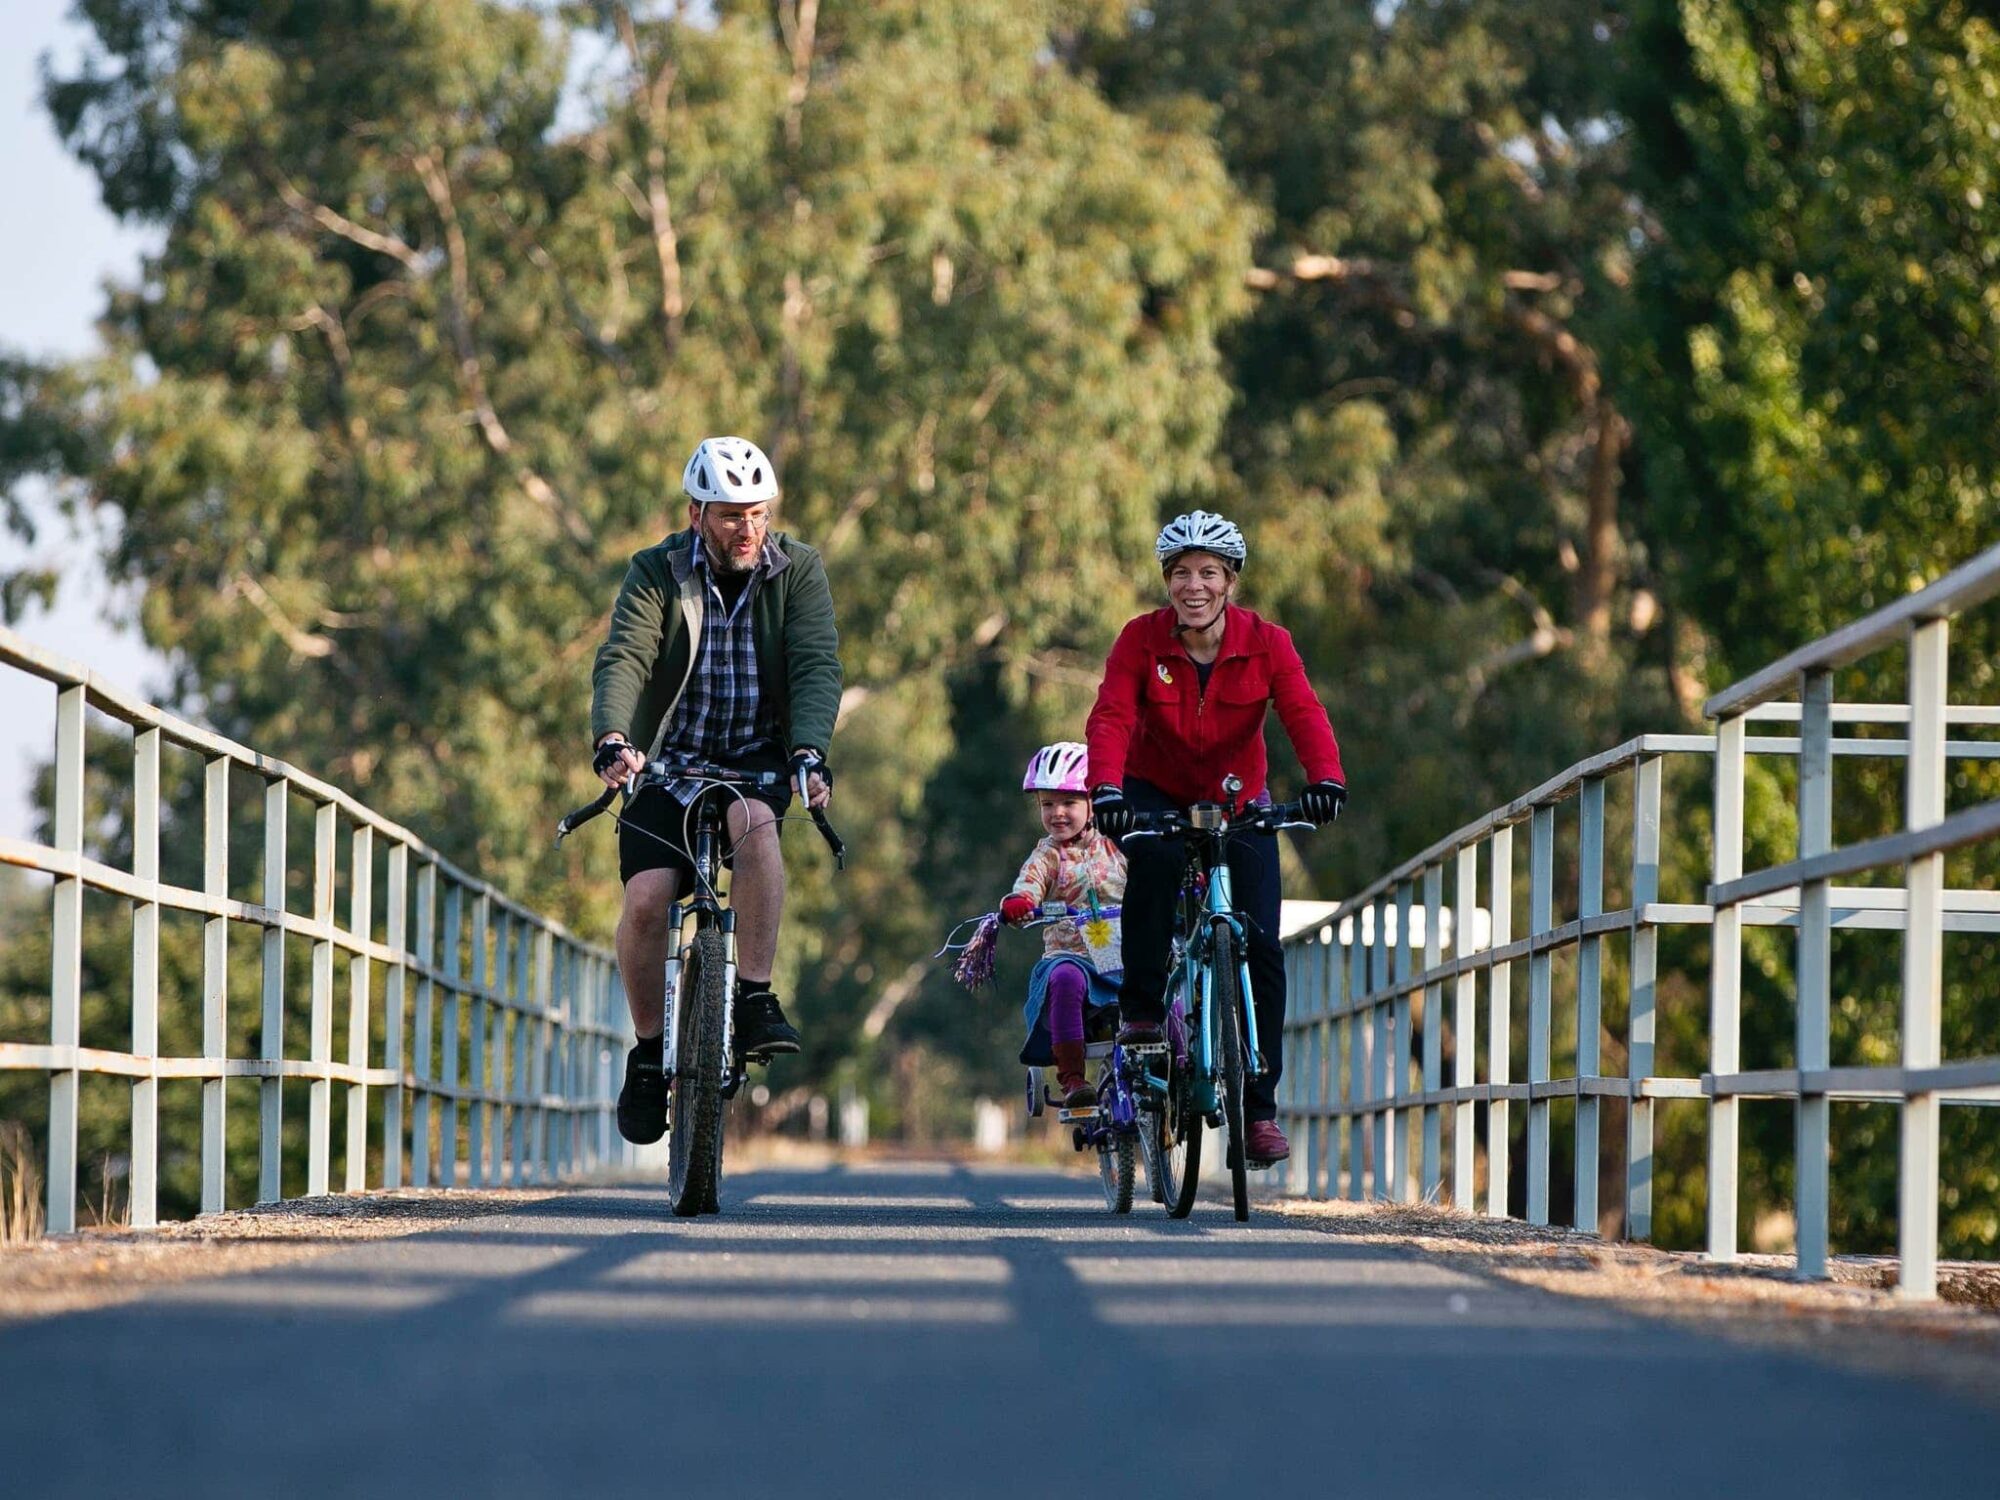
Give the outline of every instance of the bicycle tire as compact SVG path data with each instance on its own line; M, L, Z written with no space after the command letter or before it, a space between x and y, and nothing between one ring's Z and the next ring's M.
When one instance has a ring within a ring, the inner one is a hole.
M697 932L684 963L676 1012L677 1064L669 1142L669 1202L675 1217L693 1217L709 1210L720 1177L722 1148L723 1011L728 1002L724 934L713 928Z
M1141 1166L1145 1174L1151 1199L1155 1203L1166 1202L1162 1170L1163 1157L1161 1149L1162 1128L1159 1109L1143 1105L1138 1111L1138 1128L1137 1135Z
M1170 1054L1167 1098L1163 1109L1157 1115L1155 1127L1159 1131L1157 1152L1161 1165L1160 1197L1170 1218L1185 1219L1190 1215L1198 1197L1204 1118L1194 1102L1191 1075L1193 1059L1173 1060Z
M1115 1214L1129 1214L1133 1206L1135 1183L1135 1138L1133 1134L1119 1133L1099 1151L1100 1177L1108 1209Z
M1249 1218L1247 1159L1245 1153L1244 1087L1245 1081L1242 998L1239 989L1239 974L1232 929L1219 921L1214 930L1212 999L1215 1006L1220 1048L1218 1090L1221 1098L1235 1219L1241 1223Z

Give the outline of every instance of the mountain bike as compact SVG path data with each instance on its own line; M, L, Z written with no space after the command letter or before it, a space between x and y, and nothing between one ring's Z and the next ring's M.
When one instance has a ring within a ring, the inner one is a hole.
M1185 842L1186 862L1170 949L1166 1038L1154 1046L1123 1049L1140 1071L1139 1089L1150 1102L1149 1129L1140 1136L1150 1171L1156 1154L1171 1190L1165 1200L1171 1217L1187 1217L1197 1194L1202 1129L1205 1124L1226 1131L1235 1219L1248 1220L1248 1193L1244 1111L1246 1083L1268 1070L1260 1047L1246 955L1248 918L1234 908L1227 857L1229 841L1240 834L1319 826L1302 817L1297 803L1238 808L1242 780L1232 774L1222 781L1223 803L1197 803L1180 812L1138 814L1126 839L1180 837Z
M734 1022L737 993L736 915L716 887L724 864L724 804L711 790L740 798L751 792L772 793L785 785L785 772L752 773L711 765L654 760L622 786L627 804L645 790L679 782L698 782L702 790L684 816L685 851L694 871L691 891L675 904L670 929L674 936L666 962L664 1070L672 1088L668 1123L670 1204L676 1217L718 1212L724 1133L724 1106L743 1087L751 1061L736 1047ZM844 868L844 846L820 808L811 807L806 790L807 774L801 771L793 789L808 808L839 869ZM609 788L597 800L566 815L558 823L557 845L577 828L606 811L622 788Z

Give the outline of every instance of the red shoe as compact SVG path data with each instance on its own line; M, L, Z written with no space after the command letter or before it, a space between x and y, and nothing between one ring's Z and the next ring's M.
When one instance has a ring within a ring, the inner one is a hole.
M1063 1097L1063 1107L1067 1109L1091 1108L1096 1102L1096 1091L1090 1084L1085 1073L1086 1059L1085 1044L1079 1041L1053 1043L1053 1050L1057 1074L1057 1087Z
M1289 1158L1290 1153L1288 1140L1274 1120L1262 1120L1249 1123L1246 1130L1246 1166L1252 1170L1263 1170Z

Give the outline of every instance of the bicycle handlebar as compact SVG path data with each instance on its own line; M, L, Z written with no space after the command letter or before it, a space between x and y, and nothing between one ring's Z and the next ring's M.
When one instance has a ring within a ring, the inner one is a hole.
M1153 838L1178 836L1191 832L1206 832L1218 835L1239 832L1274 832L1298 828L1313 829L1322 825L1304 817L1298 802L1244 808L1232 817L1224 815L1216 826L1206 827L1198 823L1184 810L1134 814L1132 830L1124 837ZM1196 804L1222 814L1219 804Z
M630 796L646 785L689 779L767 792L786 784L785 772L746 773L739 770L691 762L681 763L653 760L620 787L608 787L597 799L564 815L558 822L555 842L557 846L573 831L605 812L622 789ZM809 771L800 771L795 788L835 860L837 870L844 870L846 847L821 808L811 805L807 788Z

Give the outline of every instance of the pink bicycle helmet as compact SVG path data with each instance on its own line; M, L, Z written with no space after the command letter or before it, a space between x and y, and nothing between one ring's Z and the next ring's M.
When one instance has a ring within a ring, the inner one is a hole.
M1086 776L1087 746L1078 742L1056 742L1038 750L1029 763L1022 785L1023 792L1045 791L1087 794Z

